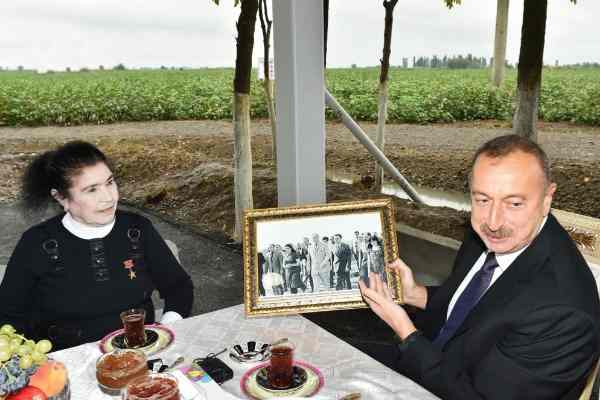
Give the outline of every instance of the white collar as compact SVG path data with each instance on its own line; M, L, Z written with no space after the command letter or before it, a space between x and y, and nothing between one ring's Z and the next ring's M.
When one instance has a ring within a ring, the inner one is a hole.
M498 267L503 273L519 255L528 248L531 243L530 243L521 249L511 253L500 254L496 254L496 259L498 263ZM543 220L540 226L536 235L537 236L547 221L548 217L546 216Z
M116 217L111 223L101 226L90 226L80 222L76 221L69 212L66 212L62 219L62 223L65 228L71 233L79 238L87 240L98 239L106 237L111 231L115 223Z

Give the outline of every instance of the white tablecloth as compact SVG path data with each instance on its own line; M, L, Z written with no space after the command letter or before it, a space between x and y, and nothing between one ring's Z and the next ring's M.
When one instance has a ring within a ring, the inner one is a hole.
M176 322L169 325L175 334L175 343L155 356L166 359L180 353L186 357L186 363L197 357L201 357L210 352L216 352L237 343L245 343L249 340L268 343L283 337L289 337L296 345L295 357L319 368L325 378L325 384L318 394L318 399L338 399L344 395L354 392L360 392L363 399L437 399L432 394L405 377L391 370L380 363L334 336L302 316L246 318L242 304ZM110 397L100 391L95 378L95 363L100 354L97 342L79 346L53 353L52 357L65 363L70 373L72 400L92 400ZM244 373L253 366L233 362L225 352L219 357L234 370L234 378L222 385L223 389L240 398L244 398L240 386L240 380Z

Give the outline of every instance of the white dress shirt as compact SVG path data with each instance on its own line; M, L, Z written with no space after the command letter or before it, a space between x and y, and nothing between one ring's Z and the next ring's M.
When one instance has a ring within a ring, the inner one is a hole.
M480 255L463 280L452 297L448 307L446 319L448 319L458 299L476 273L481 269L488 253L487 250ZM486 290L487 291L502 274L506 271L513 262L530 244L517 251L511 253L501 254L496 254L496 259L499 266L494 271L490 284ZM546 216L540 225L538 232L542 229L546 222L547 218Z

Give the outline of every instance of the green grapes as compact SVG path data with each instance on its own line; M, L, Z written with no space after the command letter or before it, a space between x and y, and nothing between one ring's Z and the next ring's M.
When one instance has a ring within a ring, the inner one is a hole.
M17 354L20 356L24 356L32 352L32 349L27 345L22 345L18 347Z
M24 355L26 356L22 356L19 361L19 367L22 369L27 369L31 367L33 363L33 360L31 356L29 355Z
M41 353L49 353L52 348L52 344L49 340L45 339L41 339L43 340L38 341L35 346L35 350Z
M47 354L52 348L52 344L49 340L45 339L36 342L17 333L15 329L10 324L5 324L0 329L0 398L17 391L28 384L30 376L34 374L38 366L47 361Z
M11 358L12 354L9 349L5 349L7 348L3 349L0 349L0 362L4 362L9 360Z
M30 354L30 355L33 361L37 364L41 364L44 356L45 356L44 354L37 351L35 351Z
M0 334L8 335L9 336L13 335L16 331L14 327L13 326L8 324L4 324L1 328L0 326Z

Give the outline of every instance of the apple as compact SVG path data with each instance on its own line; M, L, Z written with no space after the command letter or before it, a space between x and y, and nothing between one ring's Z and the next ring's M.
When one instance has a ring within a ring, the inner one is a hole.
M16 392L9 395L5 400L47 400L46 394L40 389L36 387L32 386L27 386Z

